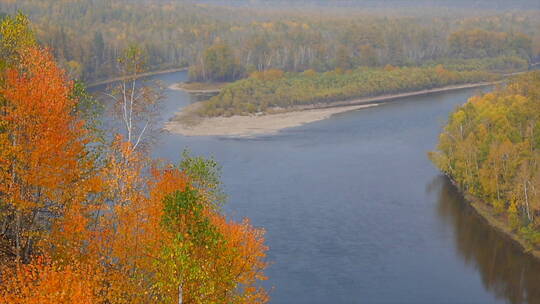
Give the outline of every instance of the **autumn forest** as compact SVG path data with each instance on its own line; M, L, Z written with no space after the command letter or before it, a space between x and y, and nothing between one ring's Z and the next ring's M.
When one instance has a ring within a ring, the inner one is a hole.
M495 0L492 8L457 6L434 0L422 9L403 3L376 4L369 0L301 1L258 1L103 0L0 0L0 303L188 303L329 303L419 301L495 300L513 304L540 303L531 287L540 282L531 274L517 287L500 273L510 273L505 264L461 254L475 249L459 247L461 232L480 222L506 239L493 247L519 248L507 256L520 258L508 263L517 274L539 269L540 247L540 71L540 9L528 8L529 3L510 9ZM410 275L427 278L425 282L453 282L457 291L465 281L472 292L442 292L435 284L416 297ZM465 212L468 225L446 230L453 221L443 220L446 200L464 202L452 212ZM443 179L450 185L433 196L427 188ZM188 85L210 95L189 95ZM450 268L423 273L447 262ZM498 252L482 245L482 256ZM398 289L389 285L396 277L403 283ZM488 270L474 268L476 264L494 266ZM201 130L197 135L176 130ZM229 194L243 203L228 202ZM240 126L246 133L229 131ZM166 146L168 154L155 153ZM176 158L160 157L174 153Z

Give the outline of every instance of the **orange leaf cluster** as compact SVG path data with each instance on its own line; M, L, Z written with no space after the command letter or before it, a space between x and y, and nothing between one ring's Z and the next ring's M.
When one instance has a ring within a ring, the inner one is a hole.
M45 304L98 303L101 301L103 292L103 275L98 268L88 264L75 264L61 265L43 257L38 257L28 264L9 269L4 269L2 275L7 278L0 287L0 303L25 304Z

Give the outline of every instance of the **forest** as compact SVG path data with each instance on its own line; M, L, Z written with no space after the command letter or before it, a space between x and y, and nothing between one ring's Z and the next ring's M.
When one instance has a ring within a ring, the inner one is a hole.
M287 72L301 72L312 69L318 72L332 71L338 68L345 70L363 67L416 66L435 61L441 63L451 60L505 56L516 56L528 62L540 61L540 16L537 10L502 11L476 9L466 6L442 9L428 5L420 11L410 7L349 6L321 7L315 5L299 7L278 5L272 6L223 6L185 1L72 0L68 1L44 0L0 0L0 11L12 14L19 10L30 16L38 40L51 48L60 65L66 69L72 78L91 81L108 79L117 74L117 58L123 49L136 42L148 56L149 70L189 67L192 81L231 81L249 76L252 72L277 69Z
M491 81L500 79L500 75L480 70L475 70L474 66L485 65L474 61L469 68L467 63L459 65L461 71L447 69L442 65L419 67L395 67L389 65L383 68L362 68L344 71L340 69L323 73L318 73L313 70L308 70L301 73L284 73L279 70L271 70L260 72L255 72L247 79L239 81L225 87L218 95L203 103L197 111L202 116L217 116L248 115L256 113L265 113L285 110L298 109L298 106L328 104L337 101L344 101L395 93L401 93L468 83ZM507 62L503 58L500 62Z
M448 123L440 135L437 151L430 153L431 159L443 172L453 179L462 190L485 203L499 216L503 218L516 233L529 242L531 246L539 248L540 242L540 72L536 71L519 76L493 92L473 97L465 104L457 109L450 115Z
M429 159L465 193L484 205L532 248L540 249L540 72L524 72L540 61L540 10L534 10L535 0L522 0L515 10L482 9L491 1L480 0L471 8L466 0L440 9L436 4L451 0L434 0L420 10L395 0L388 6L373 0L296 0L294 5L282 0L183 1L163 0L0 0L0 303L52 304L63 303L123 304L128 303L248 304L269 303L272 290L267 273L280 274L289 295L303 293L306 283L314 283L311 290L322 289L333 279L344 292L358 289L356 273L366 272L375 285L403 274L385 271L392 256L377 261L382 237L417 229L396 221L382 230L376 203L420 214L434 209L401 204L401 198L412 192L409 186L389 200L386 186L367 203L347 192L370 178L358 160L388 151L382 140L377 146L365 144L367 137L349 139L343 129L371 133L361 127L336 127L343 137L327 143L293 141L294 132L278 151L294 155L304 169L282 179L290 185L268 183L257 170L235 168L245 192L234 198L252 203L255 224L264 204L283 213L265 215L274 235L246 219L238 219L225 212L226 196L219 162L184 151L178 163L152 157L163 126L159 116L165 93L162 85L142 74L172 69L186 69L192 87L220 84L220 93L192 108L186 98L176 102L202 118L239 115L251 116L329 106L336 102L477 83L498 83L495 91L473 97L453 112L439 137L437 150L429 153ZM231 140L206 137L199 149L226 145L226 153L252 166L258 156L274 154L256 140ZM321 173L318 164L324 161L339 173L323 175L329 197L302 205L305 194L294 181ZM435 234L436 242L423 244L431 235L427 232L408 242L405 237L387 252L413 255L430 247L446 249L445 234ZM348 209L333 203L339 190L346 194L341 202L354 202L355 217L348 223L340 223ZM519 276L526 277L527 290L536 284L533 267L530 271L506 274L514 284ZM114 79L97 99L86 87ZM390 148L407 141L407 134L390 130L398 136L385 138ZM276 180L292 168L275 166L265 177ZM348 151L338 168L333 145ZM467 227L454 226L464 243L471 234ZM350 273L335 273L344 262L364 269L347 269ZM362 217L369 208L373 226L362 226ZM234 153L234 145L252 153L244 159ZM318 257L329 264L310 267L309 259ZM364 232L369 239L358 241L346 234ZM329 243L320 232L344 236ZM497 257L497 249L486 248L479 254ZM280 266L268 271L274 257L283 259ZM345 210L341 217L328 215L338 207ZM496 6L507 7L510 1L494 0ZM417 176L434 169L423 154L428 167ZM491 281L484 284L492 289L502 285ZM177 135L178 144L193 142ZM305 157L322 147L320 156ZM478 267L493 270L491 261ZM409 130L426 128L421 124L409 126ZM425 185L413 179L420 189L423 194ZM259 189L245 180L257 180ZM422 166L408 158L402 162ZM269 240L277 250L269 253ZM349 176L342 168L353 168ZM419 223L429 230L434 225ZM415 139L425 141L421 132ZM416 222L404 217L401 222Z
M37 43L28 20L23 14L5 17L0 24L0 294L1 303L242 303L267 303L269 294L259 283L267 278L264 273L267 266L264 230L252 226L247 218L239 222L227 218L221 210L225 199L221 186L219 165L213 160L192 156L186 151L181 161L176 164L150 158L149 115L159 101L159 93L153 85L141 83L135 75L144 71L141 49L127 48L119 58L118 63L126 77L109 95L121 125L116 129L104 129L95 115L98 104L85 90L82 84L73 82L55 60L50 50Z

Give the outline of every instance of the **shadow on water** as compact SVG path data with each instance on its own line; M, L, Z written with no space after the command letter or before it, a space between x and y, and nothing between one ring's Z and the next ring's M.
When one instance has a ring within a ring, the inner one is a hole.
M481 277L484 287L499 298L508 301L508 303L517 304L525 303L534 304L540 303L540 262L529 255L523 253L519 247L506 236L488 225L467 203L461 194L452 184L446 176L439 176L434 178L426 191L437 193L438 204L437 209L438 216L453 228L457 254L462 258L465 263L478 271Z

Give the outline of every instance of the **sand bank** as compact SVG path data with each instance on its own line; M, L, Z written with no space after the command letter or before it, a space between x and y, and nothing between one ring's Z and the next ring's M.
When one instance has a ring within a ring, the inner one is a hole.
M172 90L178 90L193 94L219 94L222 88L231 83L176 83L169 86L168 88Z
M335 114L348 111L356 110L376 105L374 104L369 105L360 105L296 111L274 114L260 115L204 118L199 121L192 122L170 121L165 125L165 129L170 132L190 136L219 136L242 137L248 137L265 134L272 134L276 133L282 129L299 126L308 123L325 119Z

